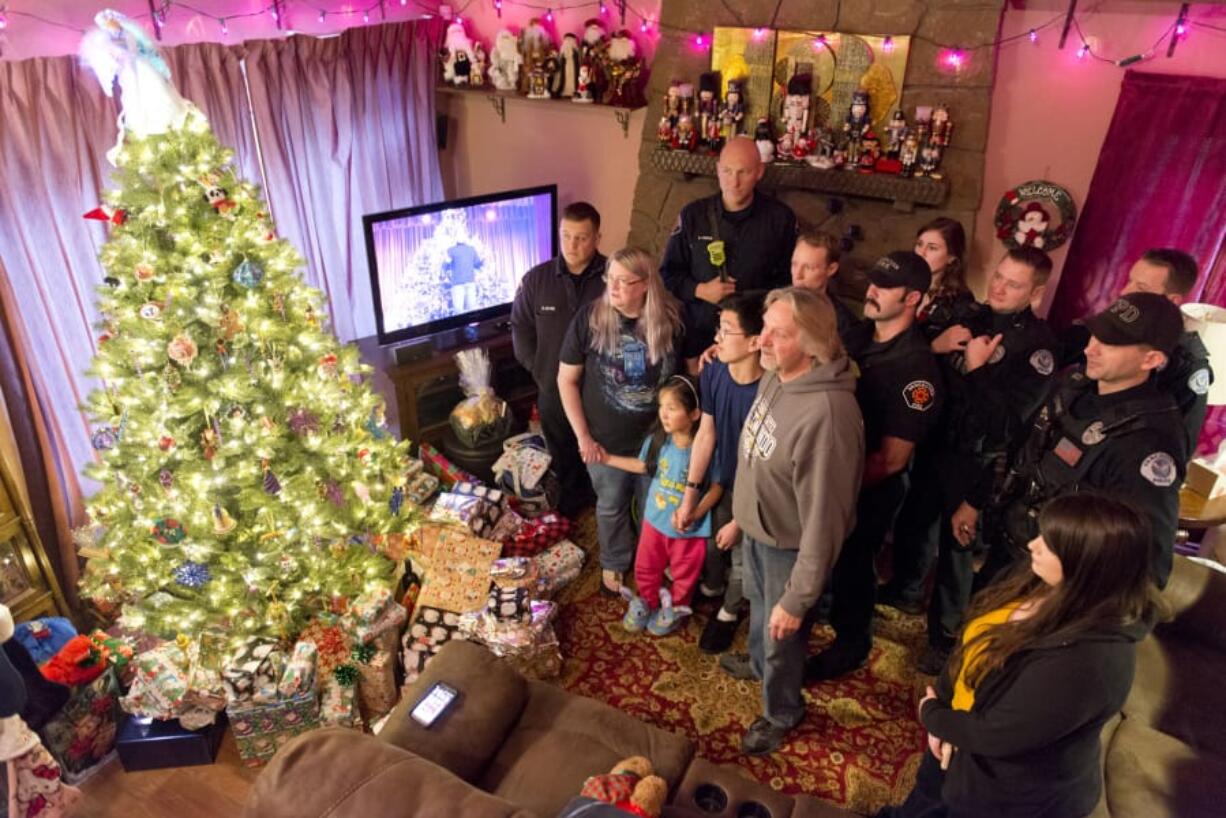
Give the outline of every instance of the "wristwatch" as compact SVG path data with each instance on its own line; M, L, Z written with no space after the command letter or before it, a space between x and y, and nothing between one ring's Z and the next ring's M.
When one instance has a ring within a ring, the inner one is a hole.
M687 480L685 484L687 488L700 489L702 488L702 483Z

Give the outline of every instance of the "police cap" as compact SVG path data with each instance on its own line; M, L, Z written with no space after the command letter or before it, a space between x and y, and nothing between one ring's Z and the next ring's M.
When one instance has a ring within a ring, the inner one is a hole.
M1086 321L1087 329L1103 344L1118 346L1140 344L1146 344L1168 356L1178 343L1183 331L1183 324L1180 310L1165 296L1153 293L1137 292L1122 295L1104 310Z
M913 251L896 251L878 259L867 275L870 282L878 287L888 289L902 287L923 293L927 291L931 283L931 270L926 261Z

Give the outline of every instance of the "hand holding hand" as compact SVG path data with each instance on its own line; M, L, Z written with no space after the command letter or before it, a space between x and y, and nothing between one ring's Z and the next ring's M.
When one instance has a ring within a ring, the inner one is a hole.
M970 330L961 325L953 325L945 330L932 341L931 348L935 354L945 354L965 347L972 337Z
M579 441L578 441L582 461L586 464L598 463L604 463L608 456L603 447L589 436Z
M695 287L695 296L699 299L716 305L726 297L734 293L736 289L735 280L730 277L725 281L715 278L699 284Z
M1000 345L1004 335L999 333L990 338L986 336L979 336L972 339L965 346L965 362L967 372L973 371L988 363Z

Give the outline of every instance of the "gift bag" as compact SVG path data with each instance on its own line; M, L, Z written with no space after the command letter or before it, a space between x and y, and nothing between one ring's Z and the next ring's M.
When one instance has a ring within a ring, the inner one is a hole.
M562 540L536 557L537 567L541 577L541 592L548 596L553 596L569 583L578 577L581 572L586 555L582 549L569 540Z
M558 494L557 482L547 473L551 459L543 438L539 435L524 434L512 437L505 442L502 456L493 464L492 469L497 487L516 498L512 504L523 517L534 517L551 509L556 505Z
M320 704L320 722L326 726L337 726L358 729L362 727L362 720L358 709L355 686L343 684L333 677L325 686Z
M118 713L118 684L113 670L108 670L88 685L74 688L67 703L57 716L43 726L39 733L44 745L60 765L65 782L73 784L83 779L93 767L105 759L114 748Z

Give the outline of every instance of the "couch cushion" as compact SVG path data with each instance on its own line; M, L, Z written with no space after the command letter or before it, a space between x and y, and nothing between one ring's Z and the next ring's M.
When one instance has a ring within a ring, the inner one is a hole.
M1107 751L1106 782L1108 809L1112 818L1196 818L1223 815L1226 803L1226 758L1198 751L1175 738L1126 718L1115 734Z
M392 804L397 818L437 818L444 815L468 818L537 818L516 806L474 788L429 761L353 730L341 728L326 728L298 736L281 749L252 785L244 812L245 818L364 818L389 814Z
M577 696L546 683L529 682L529 699L517 724L480 779L479 787L543 816L556 815L571 798L578 794L587 776L608 772L615 763L628 756L642 755L652 760L656 773L667 781L671 790L675 789L695 751L689 739L655 728L603 703Z
M1152 636L1138 644L1136 677L1123 710L1127 720L1146 725L1174 737L1196 749L1226 756L1226 708L1222 707L1220 697L1211 693L1226 672L1226 654L1199 640L1181 639L1165 635L1160 638Z
M379 738L438 764L473 784L478 780L490 759L497 753L508 732L519 718L527 698L527 683L514 669L480 645L462 640L453 640L444 645L408 690L390 716ZM447 713L429 729L410 718L410 712L432 685L441 681L460 691L460 696Z

